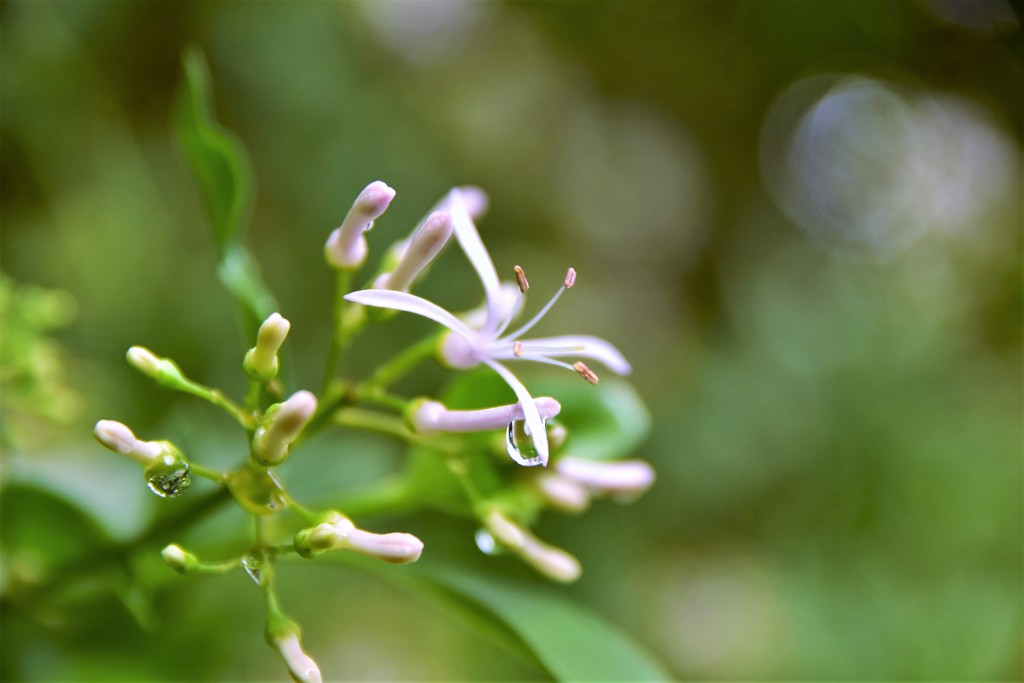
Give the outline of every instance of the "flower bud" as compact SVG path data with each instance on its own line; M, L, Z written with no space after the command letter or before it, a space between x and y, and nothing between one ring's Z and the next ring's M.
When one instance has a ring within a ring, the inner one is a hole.
M589 507L591 496L587 488L578 482L562 475L548 471L538 472L533 481L535 487L545 501L553 507L568 513L579 513L584 511Z
M404 564L413 562L419 559L423 549L423 542L412 534L398 532L394 533L379 534L359 529L346 517L336 512L332 512L324 517L324 521L315 527L301 531L295 536L294 545L299 554L308 558L330 550L350 549L395 564Z
M268 381L277 375L279 364L277 355L290 329L290 322L275 312L264 321L258 330L256 346L250 349L245 355L243 362L243 369L252 380L263 382Z
M322 683L322 676L319 668L315 661L301 649L300 635L297 630L274 638L269 638L271 643L278 651L288 668L292 678L299 683Z
M655 481L655 472L649 463L639 460L601 461L569 456L557 460L555 468L558 474L573 480L586 487L591 493L602 496L639 495L646 491Z
M252 442L252 455L259 464L269 467L279 464L284 460L292 443L316 411L317 403L315 396L311 392L303 390L295 393L285 401L270 407L256 430Z
M483 520L486 528L497 541L509 549L517 550L525 544L526 531L498 510L494 509L487 513Z
M194 555L186 551L180 546L176 544L172 544L165 547L161 552L161 556L165 563L175 571L181 574L187 574L196 571L199 567L199 561Z
M177 387L188 383L179 367L170 359L158 357L148 348L141 346L132 346L125 355L131 365L147 376L166 386Z
M409 421L416 432L427 435L443 432L476 432L506 429L510 422L525 419L522 407L519 403L478 410L449 410L441 402L423 399L412 404L409 414ZM562 408L559 402L551 397L540 397L533 400L543 421L557 416Z
M577 580L582 572L582 567L576 558L563 549L544 543L531 534L526 534L525 542L518 552L521 558L542 574L551 579L563 583L568 583Z
M375 181L367 186L357 198L340 226L331 233L325 247L325 255L329 264L336 269L354 270L361 266L368 252L368 246L363 233L371 229L376 218L383 214L396 194L394 190L381 181Z
M443 211L435 211L428 216L420 227L413 233L393 270L378 277L374 285L377 289L388 289L406 292L412 284L429 265L454 233L454 227L450 214Z
M103 445L112 451L128 457L145 467L150 465L165 453L165 448L163 443L139 440L127 426L119 422L111 420L101 420L96 423L94 430L94 436Z

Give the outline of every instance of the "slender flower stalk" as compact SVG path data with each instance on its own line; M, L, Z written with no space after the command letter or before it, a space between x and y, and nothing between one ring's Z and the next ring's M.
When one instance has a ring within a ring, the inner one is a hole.
M397 193L382 181L375 181L367 186L358 196L340 226L331 233L325 246L325 255L328 262L334 268L344 270L356 270L363 264L368 252L368 247L364 233L372 229L374 220L384 213Z
M421 400L413 405L410 415L410 421L414 429L419 433L427 435L442 432L476 432L503 429L512 421L526 419L523 407L519 403L478 410L450 410L440 402L429 400ZM561 405L552 397L541 397L533 400L542 419L546 420L557 416L561 410Z
M546 465L550 454L544 422L534 400L524 385L501 361L526 360L554 365L575 371L592 383L596 383L596 375L580 362L575 366L558 359L568 355L597 360L619 374L629 374L631 367L620 352L607 341L594 337L577 335L528 340L522 339L547 313L564 292L576 283L576 271L569 269L562 285L541 311L525 324L511 332L506 331L521 309L529 285L522 267L515 270L520 293L511 304L505 296L492 261L474 225L462 191L457 188L452 190L440 208L449 212L453 221L456 238L479 276L486 296L485 320L472 325L432 302L408 293L381 289L362 290L348 294L345 299L359 304L409 312L434 320L450 330L442 342L441 356L452 367L462 369L484 364L496 372L513 390L523 410L526 430L532 439L537 457L521 464Z

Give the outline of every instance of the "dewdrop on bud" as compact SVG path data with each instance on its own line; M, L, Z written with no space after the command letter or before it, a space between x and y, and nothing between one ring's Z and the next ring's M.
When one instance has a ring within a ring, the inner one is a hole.
M198 559L192 554L186 551L180 546L176 544L172 544L165 547L161 552L161 557L166 564L175 571L181 574L187 574L197 570L199 566Z
M519 403L478 410L450 410L439 402L430 400L421 400L413 403L409 416L409 421L416 432L427 435L443 432L476 432L506 429L511 422L525 420L523 409ZM533 401L543 421L552 418L560 414L561 406L558 401L551 397L539 397Z
M388 289L406 292L412 284L434 259L450 238L454 231L454 226L450 213L443 211L435 211L429 215L412 236L393 270L380 276L376 281L374 286L379 289Z
M290 322L275 311L262 323L257 334L257 344L246 353L243 362L243 369L252 380L264 382L274 378L277 374L279 366L278 353L290 329Z
M298 632L291 632L270 640L271 644L278 651L285 663L294 681L301 683L322 683L322 675L316 662L307 654L303 651Z
M269 408L254 435L252 443L252 455L259 464L269 467L279 464L284 460L292 443L315 413L317 406L317 400L311 392L303 390L295 393L285 401Z
M419 559L423 549L423 542L411 534L399 532L379 534L357 528L351 520L337 512L332 512L323 517L324 521L315 527L299 531L294 540L294 545L298 553L304 557L310 558L323 552L348 549L394 564L404 564L414 562Z
M394 190L381 181L375 181L364 188L357 198L340 226L331 233L325 247L325 256L331 266L340 269L353 270L361 266L367 255L368 247L364 233L372 228L374 220L384 213L396 194Z
M144 467L144 474L148 486L153 493L164 498L179 496L186 492L191 484L191 467L183 455L174 445L167 441L142 441L126 426L116 421L102 420L95 425L94 435L99 442L110 450L130 458Z

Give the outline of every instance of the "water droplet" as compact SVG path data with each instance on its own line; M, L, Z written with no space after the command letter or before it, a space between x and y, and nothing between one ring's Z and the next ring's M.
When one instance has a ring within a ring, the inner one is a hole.
M506 445L509 456L516 462L525 466L531 466L541 464L542 460L538 453L527 426L525 420L516 420L509 423L506 435Z
M163 498L180 496L187 491L191 484L191 470L189 464L182 457L169 454L165 454L157 459L145 469L145 474L147 484L152 492Z
M241 560L241 564L243 568L250 577L257 585L261 585L262 571L262 558L255 554L247 554Z
M286 495L280 484L268 469L247 466L228 475L226 483L238 503L248 511L254 514L261 515L271 514L288 507Z
M475 542L480 551L488 555L496 555L500 553L499 547L493 536L485 529L481 528L476 531L475 536Z

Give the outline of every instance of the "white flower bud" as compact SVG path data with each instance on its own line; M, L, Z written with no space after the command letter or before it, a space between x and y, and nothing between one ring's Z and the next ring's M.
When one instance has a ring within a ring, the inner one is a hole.
M517 550L525 544L527 532L521 527L499 511L495 509L488 512L484 519L484 523L487 529L496 540L504 546L510 549Z
M176 544L172 544L165 547L161 552L161 556L166 564L178 573L185 574L195 571L198 567L199 563L197 558L192 554L187 552L180 546Z
M324 522L315 527L301 531L295 537L294 545L299 554L305 557L311 557L330 550L350 549L395 564L411 563L419 559L424 546L423 542L411 534L399 532L379 534L357 528L350 519L336 512L332 512L324 518Z
M454 227L450 214L443 211L437 211L430 214L412 236L393 270L377 278L374 286L379 289L389 289L406 292L412 284L433 260L450 238L454 231Z
M290 329L290 322L275 312L262 323L258 332L256 345L247 352L243 361L243 368L251 379L258 381L266 381L276 376L279 365L277 355Z
M284 460L292 443L315 413L317 406L317 400L311 392L303 390L295 393L285 401L270 408L253 436L252 451L255 458L262 464L269 466L278 464Z
M428 435L440 432L475 432L505 429L510 422L525 419L523 409L520 403L476 410L450 410L437 401L425 400L414 404L409 417L413 428L419 433ZM533 400L542 420L553 418L560 413L561 407L558 401L551 397L539 397Z
M361 266L368 252L368 246L363 233L371 229L374 220L383 214L396 194L394 190L381 181L375 181L367 186L357 198L340 226L331 233L325 247L325 253L328 263L333 267L340 269L353 270Z
M298 633L290 633L273 640L273 644L281 655L293 679L300 683L322 683L322 675L316 662L302 650L301 644Z
M109 420L102 420L96 423L94 430L94 436L103 445L112 451L128 457L145 467L152 464L165 453L166 448L162 443L139 440L129 428L120 422Z
M132 346L125 355L130 364L144 374L153 378L157 378L163 371L163 366L162 359L155 355L152 351L145 347L141 346Z
M544 500L557 509L570 513L579 513L584 511L589 507L591 496L587 488L583 485L567 477L548 471L538 472L534 480L534 484Z
M603 461L567 456L557 461L555 469L559 474L575 481L586 487L594 494L615 496L623 494L638 495L650 488L655 479L655 472L649 463L639 460Z
M525 542L518 552L521 558L542 574L551 579L559 582L566 583L577 580L582 572L582 567L576 558L564 550L545 543L530 534L526 534Z

